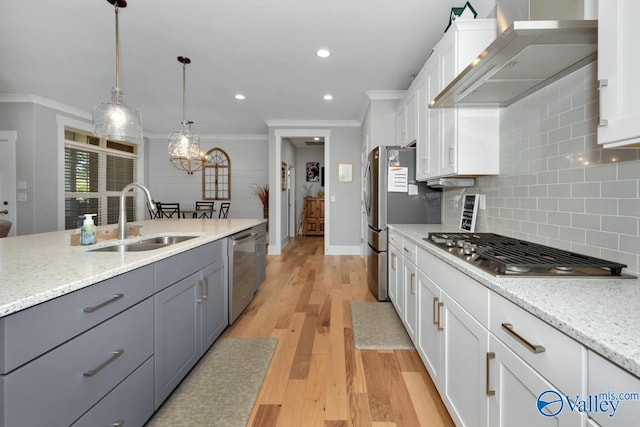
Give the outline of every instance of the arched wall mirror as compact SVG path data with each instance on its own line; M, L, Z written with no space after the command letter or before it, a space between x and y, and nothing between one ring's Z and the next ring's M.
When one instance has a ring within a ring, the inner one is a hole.
M230 158L226 152L218 147L214 147L205 154L205 164L202 170L202 200L231 200L231 171Z

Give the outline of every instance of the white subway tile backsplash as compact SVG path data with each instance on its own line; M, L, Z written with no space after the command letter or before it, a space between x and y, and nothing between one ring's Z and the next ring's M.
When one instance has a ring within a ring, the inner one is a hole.
M596 89L596 63L593 63L516 103L501 110L500 154L501 172L499 176L477 178L477 186L471 191L486 195L487 209L480 212L478 230L504 234L622 263L629 266L627 271L638 273L640 268L640 149L602 149L597 141L598 97ZM451 196L459 194L460 189L445 189L445 223L457 228L461 208L449 200Z
M574 213L572 216L572 226L578 228L588 229L595 230L600 230L600 215Z
M587 183L575 183L571 185L571 196L575 198L600 197L601 188L599 182L591 182Z
M596 231L586 230L586 242L588 245L617 250L619 246L619 235L616 233L609 233L600 231Z
M638 217L611 216L603 215L601 223L603 231L613 232L621 234L638 235Z
M601 185L602 197L609 198L629 198L636 199L638 196L638 180L625 180L627 181L603 182Z

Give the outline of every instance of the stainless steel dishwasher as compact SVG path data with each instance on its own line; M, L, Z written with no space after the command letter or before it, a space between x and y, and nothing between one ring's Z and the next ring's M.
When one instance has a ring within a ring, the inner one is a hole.
M228 241L229 247L230 265L229 278L230 276L229 291L229 324L233 323L252 300L255 289L256 260L255 243L257 232L254 228L230 236Z

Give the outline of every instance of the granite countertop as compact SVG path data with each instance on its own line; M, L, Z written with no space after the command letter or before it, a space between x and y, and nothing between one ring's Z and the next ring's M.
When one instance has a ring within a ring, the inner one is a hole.
M115 244L118 240L111 240L88 246L70 246L70 236L74 230L43 233L0 239L0 318L5 316L118 275L182 252L222 238L262 223L263 219L163 219L159 220L134 222L129 225L141 225L141 235L126 240L133 241L164 235L191 235L195 238L159 249L139 252L89 252L94 249ZM101 230L115 227L111 225L97 228Z
M451 227L440 225L422 225L400 224L389 227L415 242L420 247L536 316L574 339L635 375L640 377L640 336L637 331L637 324L640 319L640 279L581 278L511 278L495 277L468 264L464 261L422 240L429 232L454 231Z

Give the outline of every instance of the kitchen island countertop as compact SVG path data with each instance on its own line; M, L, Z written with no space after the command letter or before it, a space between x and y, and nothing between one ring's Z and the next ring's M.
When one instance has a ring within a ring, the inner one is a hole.
M126 240L133 241L165 235L188 235L197 237L162 248L149 251L118 253L120 252L89 252L93 249L116 244L118 240L111 240L88 246L71 246L70 239L75 230L41 233L0 239L0 318L77 290L179 253L228 236L235 233L263 223L263 219L163 219L159 220L133 222L129 225L141 225L141 235ZM99 230L112 228L116 225L98 227Z
M640 334L636 331L640 320L640 279L591 278L571 278L539 277L517 278L496 277L480 270L460 259L422 240L430 232L460 232L452 227L438 224L430 225L396 224L389 227L395 231L417 243L423 249L479 282L587 347L603 356L636 376L640 377Z

